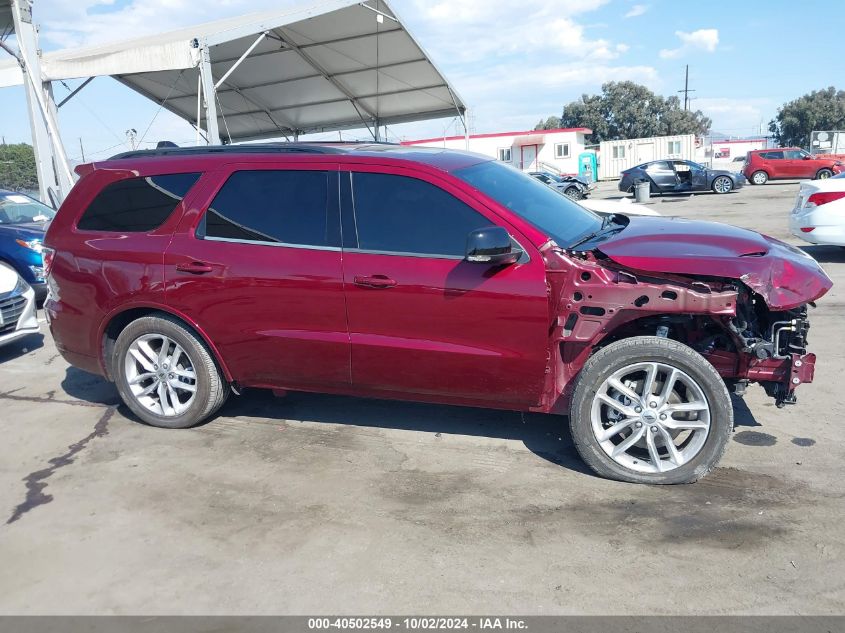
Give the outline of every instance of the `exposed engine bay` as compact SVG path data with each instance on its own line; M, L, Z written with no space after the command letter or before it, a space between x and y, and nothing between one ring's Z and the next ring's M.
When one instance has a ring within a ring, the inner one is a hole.
M694 349L712 364L735 394L742 395L749 383L759 382L780 407L796 402L795 388L813 379L815 355L807 352L808 320L808 303L786 309L771 309L763 297L740 280L694 275L657 274L632 270L593 253L586 253L579 259L556 257L553 250L546 253L551 297L556 297L554 338L558 359L550 358L549 374L555 377L555 388L565 403L568 384L589 356L613 341L636 336L658 336L677 340Z

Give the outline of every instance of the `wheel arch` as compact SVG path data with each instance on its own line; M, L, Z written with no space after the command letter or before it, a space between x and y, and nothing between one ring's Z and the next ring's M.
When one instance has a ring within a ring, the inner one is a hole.
M177 319L204 342L228 383L233 383L234 379L228 367L218 349L204 330L194 321L182 313L167 306L143 304L139 305L124 306L113 311L104 318L100 328L99 338L100 344L100 363L106 378L113 381L110 370L110 365L107 361L113 351L115 343L120 333L131 323L140 318L147 316L166 315Z

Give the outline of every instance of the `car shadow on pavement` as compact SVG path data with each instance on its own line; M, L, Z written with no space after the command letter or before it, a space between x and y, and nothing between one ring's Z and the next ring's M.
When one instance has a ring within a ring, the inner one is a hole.
M20 357L44 346L44 335L39 333L34 333L0 347L0 364Z
M845 263L845 248L837 246L825 245L806 245L799 248L821 263Z
M93 404L108 406L115 406L120 405L120 412L125 415L129 412L121 402L115 386L104 378L70 366L66 370L66 374L61 384L62 388L66 394L76 399Z
M285 396L276 398L270 390L248 389L240 396L231 396L218 414L200 425L213 424L217 418L253 418L282 421L290 420L363 427L402 430L437 435L444 434L521 441L531 452L547 461L572 471L591 476L596 476L581 460L572 443L566 416L389 400L383 400L301 392L290 392ZM136 417L121 403L114 385L103 378L69 366L61 386L69 396L91 403L112 406L119 405L120 415L139 423ZM732 395L736 426L761 426L742 398Z
M231 398L218 415L229 418L245 416L279 420L294 420L365 427L404 430L424 433L472 436L521 441L530 450L541 458L570 470L594 476L578 456L570 437L567 417L561 416L423 403L292 392L279 399L266 390L246 390L241 397Z
M756 419L753 413L742 397L732 394L730 394L734 412L734 426L757 427L762 426Z

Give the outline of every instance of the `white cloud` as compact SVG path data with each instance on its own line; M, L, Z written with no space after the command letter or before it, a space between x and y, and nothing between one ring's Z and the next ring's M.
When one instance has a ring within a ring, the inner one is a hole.
M426 48L445 55L447 59L466 63L518 54L535 54L539 55L562 54L571 58L613 59L628 49L627 45L615 43L603 38L590 37L585 26L576 21L575 16L594 10L605 4L609 0L565 0L551 4L545 0L522 0L518 3L511 0L463 0L459 3L442 1L415 0L418 17L428 28Z
M762 121L765 125L773 115L777 105L776 100L755 97L741 98L715 97L711 98L698 98L693 100L691 108L702 110L704 114L713 120L713 131L739 136L745 136L759 133L759 126Z
M567 63L539 64L529 67L514 62L502 64L486 69L484 75L459 73L452 78L461 91L461 96L470 103L476 131L499 131L511 129L530 129L542 118L560 114L564 104L579 98L582 93L597 93L604 82L630 80L645 85L654 90L660 89L660 79L655 68L648 66L631 66L578 61Z
M681 46L674 49L662 49L659 54L662 59L673 59L681 56L688 52L695 51L714 52L718 46L719 40L719 33L717 29L701 29L691 32L676 31L675 34L681 41Z
M634 4L631 8L624 16L626 18L631 18L640 16L647 12L650 6L643 4Z

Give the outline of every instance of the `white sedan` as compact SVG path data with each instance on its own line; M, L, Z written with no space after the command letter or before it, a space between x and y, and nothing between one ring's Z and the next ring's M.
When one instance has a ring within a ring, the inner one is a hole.
M25 280L20 277L16 271L6 265L0 264L0 346L6 344L30 334L38 332L39 326L36 316L36 304L34 291Z
M827 179L802 182L795 206L790 216L790 230L793 235L813 244L845 246L845 173Z

